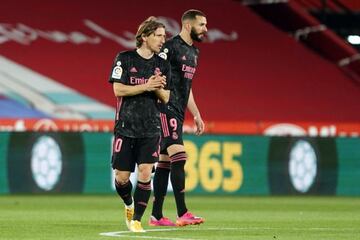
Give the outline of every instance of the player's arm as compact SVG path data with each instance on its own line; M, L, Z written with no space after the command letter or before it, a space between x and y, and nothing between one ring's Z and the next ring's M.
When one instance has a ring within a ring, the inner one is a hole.
M147 82L148 83L137 85L127 85L122 83L116 82L113 83L113 87L114 93L116 97L131 96L137 95L148 91L154 91L159 89L164 86L163 80L154 75L152 76L151 76Z
M195 100L193 94L192 89L190 89L190 92L187 106L192 115L193 115L195 124L196 124L196 135L200 135L204 132L205 128L205 125L201 117L200 111L199 110L195 102Z
M169 101L170 96L170 92L169 90L165 90L164 87L165 87L167 83L166 79L167 81L166 75L160 75L161 73L157 74L156 73L155 77L161 80L162 84L163 84L161 88L155 90L154 92L160 101L165 104Z
M117 82L114 82L113 85L113 90L116 97L131 96L140 94L144 92L145 92L145 84L132 86Z
M163 73L159 73L158 76L162 78L163 82L163 88L161 88L157 90L155 90L155 93L158 98L161 102L165 104L169 102L170 96L170 86L169 88L171 77L170 63L164 61L163 64L164 64L163 69Z
M158 98L161 102L165 104L169 101L170 95L170 90L166 90L162 88L160 89L155 90L155 93Z

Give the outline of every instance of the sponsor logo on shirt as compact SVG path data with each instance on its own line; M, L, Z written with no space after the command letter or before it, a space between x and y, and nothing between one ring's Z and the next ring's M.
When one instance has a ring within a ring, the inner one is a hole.
M184 73L184 78L191 79L192 79L194 74L196 70L196 68L183 64L182 66L182 70Z
M147 83L148 79L147 79L143 77L130 77L130 84L133 85L138 85Z

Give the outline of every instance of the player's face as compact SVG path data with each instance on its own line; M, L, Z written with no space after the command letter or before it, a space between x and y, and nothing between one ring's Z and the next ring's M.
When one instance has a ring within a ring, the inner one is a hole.
M157 28L155 32L154 33L149 35L146 40L148 48L153 52L158 53L159 53L162 47L165 42L166 37L165 30L164 28Z
M200 42L202 41L207 31L207 26L206 28L207 21L205 17L201 16L196 16L196 19L192 21L191 28L190 37L191 35L192 40Z

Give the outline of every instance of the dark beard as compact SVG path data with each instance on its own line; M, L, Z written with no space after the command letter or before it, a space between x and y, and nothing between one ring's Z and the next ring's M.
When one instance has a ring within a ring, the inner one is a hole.
M200 35L196 33L194 29L195 28L192 28L190 33L191 39L198 42L202 42L204 40L198 36Z

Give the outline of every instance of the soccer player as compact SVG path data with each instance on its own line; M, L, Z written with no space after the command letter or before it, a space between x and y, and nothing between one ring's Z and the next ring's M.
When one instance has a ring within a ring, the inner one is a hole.
M159 55L171 63L171 80L172 86L169 103L162 108L160 113L162 128L161 155L155 172L154 181L154 200L153 204L152 215L149 221L149 226L182 226L194 224L200 224L204 222L203 218L193 215L187 208L185 202L185 174L184 167L187 157L182 138L183 124L186 107L188 108L193 116L196 126L196 134L199 135L203 133L204 129L204 124L197 106L195 102L192 90L192 81L197 65L199 51L193 44L194 41L201 42L207 30L206 26L207 22L205 14L200 11L191 9L184 13L181 20L182 24L182 28L181 33L165 43ZM178 216L175 224L169 219L163 216L162 209L167 190L169 174L172 185L176 203Z
M115 176L115 187L118 194L125 204L125 219L128 229L133 232L144 232L141 224L141 220L147 205L151 192L151 174L154 163L158 161L160 148L160 121L158 99L165 104L169 99L170 91L165 89L167 87L166 80L170 78L170 64L157 55L165 42L165 26L161 23L157 22L155 18L150 17L139 26L136 36L136 43L137 49L120 53L116 56L109 81L113 86L113 90L117 100L114 133L112 164ZM136 163L138 168L137 185L132 198L132 184L129 178L132 171L133 173Z

